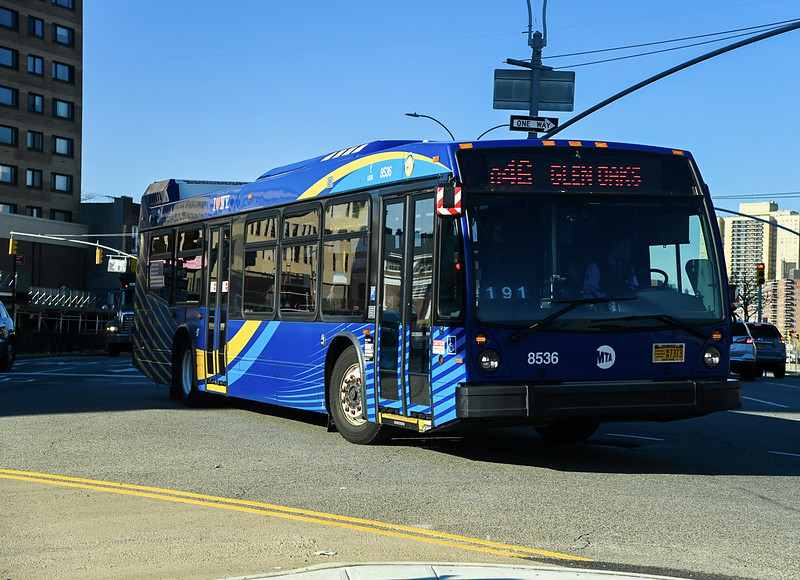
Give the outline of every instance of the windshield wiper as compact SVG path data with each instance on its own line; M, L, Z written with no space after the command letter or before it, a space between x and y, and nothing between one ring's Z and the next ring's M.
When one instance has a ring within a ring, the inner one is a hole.
M628 316L610 319L591 321L590 324L602 322L609 323L628 321L646 320L649 319L661 321L669 326L680 328L689 332L702 339L708 339L710 335L696 327L692 326L677 318L666 314L653 314L649 315L644 315ZM612 324L605 324L610 327L616 326Z
M615 298L603 298L593 297L583 299L563 301L551 301L550 304L567 304L567 306L540 320L534 323L528 327L515 333L510 336L510 340L515 343L529 334L547 327L554 321L568 312L577 308L583 305L613 302L631 300L635 300L637 297Z

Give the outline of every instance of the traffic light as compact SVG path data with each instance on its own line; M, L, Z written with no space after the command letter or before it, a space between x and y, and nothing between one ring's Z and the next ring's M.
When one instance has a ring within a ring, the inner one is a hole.
M793 329L788 329L787 332L789 340L791 341L793 337Z
M9 249L8 253L11 255L17 255L18 241L10 237L9 242Z
M101 264L103 263L103 252L102 248L98 247L97 249L96 247L96 264L100 265Z
M763 262L757 264L757 273L756 271L757 279L757 286L763 286L765 282L765 266Z

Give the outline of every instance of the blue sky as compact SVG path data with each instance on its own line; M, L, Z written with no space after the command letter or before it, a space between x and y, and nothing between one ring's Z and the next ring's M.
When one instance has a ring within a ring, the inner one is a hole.
M84 15L83 196L93 202L126 194L138 200L150 182L171 178L249 181L274 167L377 139L448 139L447 133L433 121L404 116L413 111L439 118L460 140L470 140L519 112L492 109L493 71L508 58L527 59L531 53L526 41L527 7L525 0L406 0L402 2L235 0L139 0L135 2L86 2ZM740 201L776 200L782 209L800 210L800 166L798 156L800 77L800 31L794 31L727 53L658 82L607 107L561 132L559 138L634 142L692 150L718 207L737 210ZM569 68L597 58L593 55L547 60L556 55L699 35L800 18L797 0L550 0L547 5L545 63L576 71L575 112L541 113L564 121L609 96L656 73L732 41L598 65ZM507 139L525 135L499 128L484 138ZM536 28L541 28L541 0L532 0Z

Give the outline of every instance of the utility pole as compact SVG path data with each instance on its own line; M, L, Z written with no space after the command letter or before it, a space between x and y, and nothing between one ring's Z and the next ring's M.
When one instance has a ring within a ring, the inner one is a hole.
M530 106L529 113L531 117L535 117L539 115L540 85L542 62L542 51L545 44L541 32L537 31L533 35L529 35L529 44L532 49L530 99ZM538 133L534 131L528 131L528 139L537 139Z

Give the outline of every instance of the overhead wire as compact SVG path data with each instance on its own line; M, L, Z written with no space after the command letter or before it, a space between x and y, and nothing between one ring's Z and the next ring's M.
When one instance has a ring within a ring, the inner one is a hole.
M591 50L544 57L550 59L577 56L632 49L684 41L743 32L770 28L798 21L799 19L792 19L772 23L711 33L690 36L667 40L656 41L611 48Z
M728 40L745 36L756 31L764 31L773 30L783 25L800 21L800 19L792 19L778 22L750 27L667 40L610 48L543 57L543 60L593 54L597 54L643 47L660 45L715 36L719 38L656 50L592 61L555 67L555 69L568 68L574 68L623 60L689 48Z

